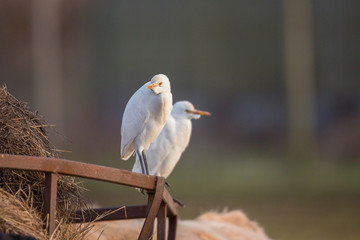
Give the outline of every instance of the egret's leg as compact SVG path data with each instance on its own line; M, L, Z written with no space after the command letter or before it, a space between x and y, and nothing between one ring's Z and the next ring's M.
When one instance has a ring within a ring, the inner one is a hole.
M181 201L175 198L172 198L174 199L172 200L180 206L184 208L185 206Z
M171 184L166 181L165 180L165 185L171 189L172 189L172 188Z
M142 171L142 174L145 174L145 170L142 156L138 150L136 150L137 156L138 156ZM141 194L145 195L144 189L139 189L140 193L143 193Z
M138 158L139 158L140 163L142 171L142 174L146 174L145 171L143 158L139 151L137 150L136 150Z
M149 175L149 173L147 161L145 151L144 149L142 152L143 159L145 164L145 170L147 175Z

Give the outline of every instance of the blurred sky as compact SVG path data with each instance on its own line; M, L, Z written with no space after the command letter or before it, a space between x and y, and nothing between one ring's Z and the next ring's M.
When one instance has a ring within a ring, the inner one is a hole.
M119 149L121 116L127 101L137 88L157 73L164 73L171 79L174 101L188 99L198 108L213 112L213 117L194 122L193 144L203 150L205 141L211 150L214 145L237 151L252 148L268 151L288 152L289 109L294 109L288 101L284 33L284 6L282 1L267 0L249 1L182 1L178 2L158 1L143 2L133 1L55 1L51 4L39 1L0 1L0 70L1 82L7 84L10 91L18 98L29 103L34 110L38 110L72 142L60 146L77 154L91 153L116 155ZM299 16L310 20L310 42L314 50L309 52L313 69L313 79L308 80L315 91L310 94L312 107L307 113L313 114L314 121L312 130L317 154L326 159L349 160L359 156L360 71L358 66L359 60L360 24L359 5L357 1L315 0L310 8L310 16ZM304 30L295 24L290 28L295 35ZM197 151L193 147L189 151Z

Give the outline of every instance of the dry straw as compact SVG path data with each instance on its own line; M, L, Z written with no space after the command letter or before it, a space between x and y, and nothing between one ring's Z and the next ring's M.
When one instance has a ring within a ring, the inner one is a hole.
M44 173L28 171L5 169L0 169L0 232L24 234L33 236L39 239L45 239L45 233L42 229L44 219L41 219L43 207ZM47 131L52 127L36 112L31 111L27 104L18 100L8 92L6 86L0 87L0 153L9 154L48 157L58 157L58 153L54 146L49 141ZM60 175L58 183L57 204L57 228L55 234L46 238L55 239L84 239L86 231L78 225L67 224L73 212L78 209L87 208L82 194L84 189L78 180L73 177Z

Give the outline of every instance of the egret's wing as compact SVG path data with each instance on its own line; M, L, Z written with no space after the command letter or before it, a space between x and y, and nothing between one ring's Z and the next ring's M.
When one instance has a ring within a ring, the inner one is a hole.
M136 150L134 141L136 137L140 134L143 129L149 118L150 113L146 107L144 107L143 99L146 92L144 91L146 83L145 85L138 89L130 99L126 106L123 117L122 121L121 132L121 155L122 159L127 160L134 152Z
M151 175L158 175L158 171L165 160L170 153L170 152L174 150L176 143L176 124L174 119L171 115L167 121L167 122L159 135L153 143L151 143L148 150L146 150L147 161L149 169Z
M183 150L178 148L176 148L172 150L174 151L170 151L166 157L163 162L159 167L158 171L158 175L167 178L171 173L180 159L181 156L183 152Z
M190 139L192 126L191 125L191 121L188 119L178 119L175 117L174 119L176 127L173 128L177 130L167 138L172 139L172 146L168 148L167 154L163 158L157 169L157 175L165 177L168 177L176 165L189 143Z
M146 150L146 156L150 175L157 175L157 172L163 162L169 154L173 148L175 143L174 144L175 128L174 123L174 119L170 115L167 122L159 135L155 140L155 141L150 144L149 149ZM137 155L132 170L133 172L142 173L140 162Z

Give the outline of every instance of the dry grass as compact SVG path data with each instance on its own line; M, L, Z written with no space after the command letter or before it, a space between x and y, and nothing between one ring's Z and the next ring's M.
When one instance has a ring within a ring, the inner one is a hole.
M41 219L43 207L44 173L18 170L4 169L0 169L0 197L1 201L0 228L0 232L13 233L19 233L27 235L31 235L40 239L44 239L45 237L42 227L44 219ZM4 85L0 90L0 153L8 154L49 157L58 157L58 152L48 139L47 131L51 128L39 114L30 110L26 103L20 101L10 94ZM78 209L86 208L86 203L83 196L83 188L80 182L73 177L65 176L60 175L58 183L57 204L57 214L56 218L58 227L54 235L49 239L85 239L84 235L88 226L82 229L77 225L67 224L73 212Z
M43 222L39 213L32 205L32 199L30 194L28 199L18 199L16 196L9 193L0 188L0 232L7 233L13 233L25 235L29 235L30 232L33 237L39 240L46 239L46 232L43 228Z

